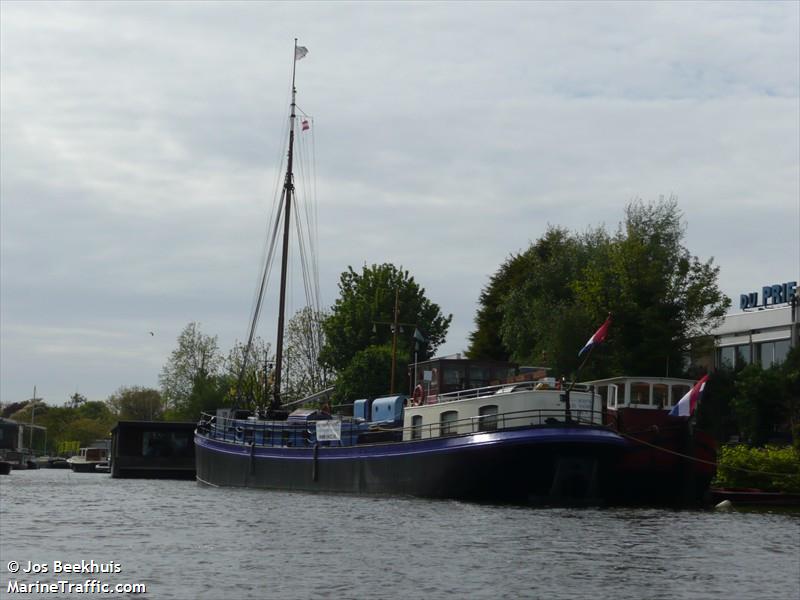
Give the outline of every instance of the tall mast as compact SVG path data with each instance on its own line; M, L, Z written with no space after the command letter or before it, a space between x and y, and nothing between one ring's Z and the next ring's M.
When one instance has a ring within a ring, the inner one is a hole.
M273 397L271 408L276 410L281 404L281 397L280 393L281 385L285 312L285 304L287 273L287 267L290 227L291 202L294 189L293 182L293 153L296 99L295 77L298 52L297 37L294 41L294 53L292 79L292 88L287 168L284 185L285 202L284 225L281 265L281 276L279 302L275 367Z

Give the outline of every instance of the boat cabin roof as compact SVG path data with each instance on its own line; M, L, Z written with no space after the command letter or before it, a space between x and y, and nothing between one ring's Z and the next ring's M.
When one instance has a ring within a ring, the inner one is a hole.
M602 396L607 407L613 409L628 407L651 409L668 409L674 406L691 388L695 382L687 379L663 377L650 377L621 376L585 382L594 388L596 392Z

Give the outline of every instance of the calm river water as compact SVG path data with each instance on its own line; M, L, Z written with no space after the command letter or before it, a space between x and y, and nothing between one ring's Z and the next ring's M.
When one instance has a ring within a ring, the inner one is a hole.
M429 599L433 598L652 599L744 599L797 600L800 596L800 512L754 511L711 512L638 509L582 509L505 507L405 498L367 498L210 488L188 481L117 480L103 474L76 474L66 470L15 471L0 478L0 597L61 597L65 595L9 593L9 581L27 584L67 581L77 585L93 579L110 585L144 583L148 592L137 597L191 599L398 598ZM85 564L87 569L118 565L121 573L55 573L57 562ZM26 568L29 561L47 566L48 573L9 573L10 560Z

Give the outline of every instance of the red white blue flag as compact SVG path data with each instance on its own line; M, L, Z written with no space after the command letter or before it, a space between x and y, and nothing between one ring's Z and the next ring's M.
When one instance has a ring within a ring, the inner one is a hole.
M708 377L708 375L704 375L692 388L690 391L685 394L669 413L672 416L691 416L694 412L702 396Z
M611 322L611 315L609 315L606 320L590 339L588 341L580 351L578 355L580 357L583 353L592 348L592 347L601 343L606 339Z

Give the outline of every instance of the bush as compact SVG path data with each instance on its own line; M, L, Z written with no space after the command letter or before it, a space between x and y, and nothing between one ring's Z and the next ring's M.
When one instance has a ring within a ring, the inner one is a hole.
M721 447L719 458L719 467L713 485L720 487L741 488L756 488L766 491L800 493L800 451L790 446L783 447L769 446L762 448L754 448L743 445Z

